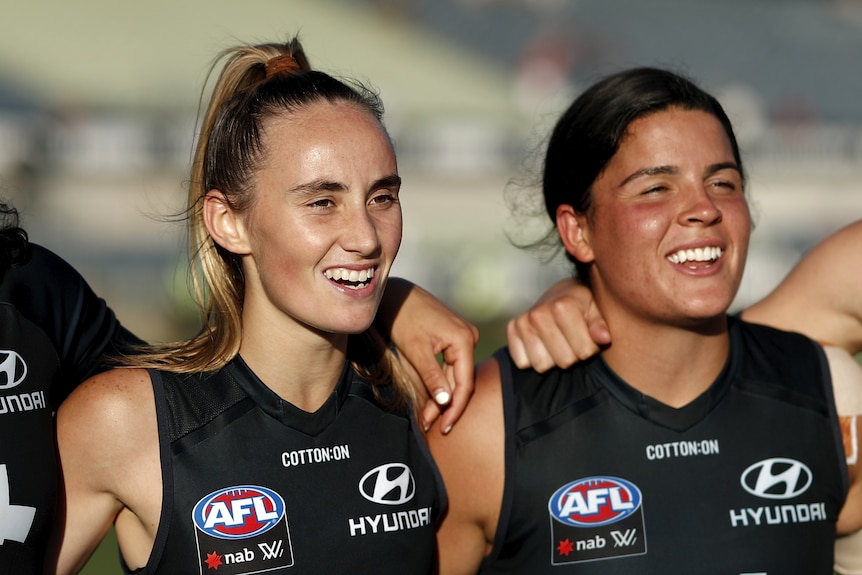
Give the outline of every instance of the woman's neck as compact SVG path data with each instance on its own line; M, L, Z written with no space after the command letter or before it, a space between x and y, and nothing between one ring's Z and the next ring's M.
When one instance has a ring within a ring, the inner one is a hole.
M240 350L243 359L262 382L283 399L307 412L314 412L326 401L337 384L344 367L348 334L325 334L295 323L288 329L279 329L270 323L265 330L244 329ZM244 322L246 326L255 324L251 322Z
M711 386L725 365L729 352L729 339L726 316L722 316L697 327L684 327L634 321L629 317L623 322L606 317L614 341L603 354L604 359L613 370L630 385L639 391L669 406L682 407L695 399Z

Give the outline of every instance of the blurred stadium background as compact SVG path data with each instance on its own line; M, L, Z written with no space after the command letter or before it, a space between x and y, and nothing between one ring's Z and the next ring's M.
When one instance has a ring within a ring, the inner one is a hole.
M164 219L182 208L201 85L215 53L238 42L282 40L298 31L316 68L368 82L382 93L403 179L404 241L394 273L424 286L482 328L481 357L502 343L504 321L527 308L545 286L568 271L558 259L547 264L511 246L505 232L512 229L503 192L528 175L524 161L536 151L557 116L579 90L603 74L632 65L664 65L691 76L720 98L734 121L747 163L749 190L757 221L746 275L736 305L741 306L768 293L808 248L832 231L862 215L862 0L285 0L151 0L147 2L2 0L3 24L0 39L0 195L18 206L33 240L56 251L73 263L134 331L147 339L164 341L192 334L197 319L188 303L182 225ZM119 573L114 546L103 547L88 567L88 574Z

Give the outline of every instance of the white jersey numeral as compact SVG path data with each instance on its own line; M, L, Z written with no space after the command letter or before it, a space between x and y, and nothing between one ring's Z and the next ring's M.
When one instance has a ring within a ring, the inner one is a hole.
M0 546L8 540L24 543L31 529L36 509L32 507L15 505L10 505L10 487L6 465L2 464L0 468Z

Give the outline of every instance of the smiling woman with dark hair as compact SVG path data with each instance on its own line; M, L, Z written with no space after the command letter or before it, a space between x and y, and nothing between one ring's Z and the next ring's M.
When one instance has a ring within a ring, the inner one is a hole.
M726 315L742 278L751 228L740 155L730 122L716 100L685 78L665 70L640 67L611 75L580 95L558 121L548 142L542 191L548 216L556 225L556 234L584 283L588 283L613 338L598 356L567 369L555 368L543 374L518 369L505 348L478 368L475 395L457 428L449 436L429 435L429 442L443 474L451 505L438 533L441 573L823 573L831 573L834 536L861 527L859 475L853 458L848 471L841 431L850 452L857 443L855 417L838 423L824 350L803 336L748 323Z

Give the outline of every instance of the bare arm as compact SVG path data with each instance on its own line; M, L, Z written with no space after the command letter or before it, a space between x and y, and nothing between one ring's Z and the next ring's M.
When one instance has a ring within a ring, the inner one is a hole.
M503 410L498 367L495 360L491 359L479 366L476 378L476 390L458 425L447 435L429 432L428 439L431 450L443 476L449 499L448 512L437 532L439 563L439 574L444 575L476 574L483 559L490 550L495 534L502 499L504 479L504 439Z
M854 354L862 351L862 221L858 221L841 229L828 237L807 253L776 289L761 301L743 311L743 319L773 326L782 329L800 332L820 342L841 347Z
M442 408L446 407L439 429L445 433L453 426L463 412L473 391L474 349L479 336L477 328L456 314L422 288L402 279L390 277L375 325L398 347L401 356L422 381L414 382L424 396L428 394L436 400L427 402L422 412L422 417L427 428L439 416ZM442 358L442 366L437 362L438 353Z
M75 573L82 568L114 522L124 558L131 568L143 567L147 561L158 524L161 496L161 482L155 410L151 385L146 371L123 369L106 372L87 380L62 404L57 416L57 438L64 489L64 500L55 529L53 556L48 559L48 572Z

